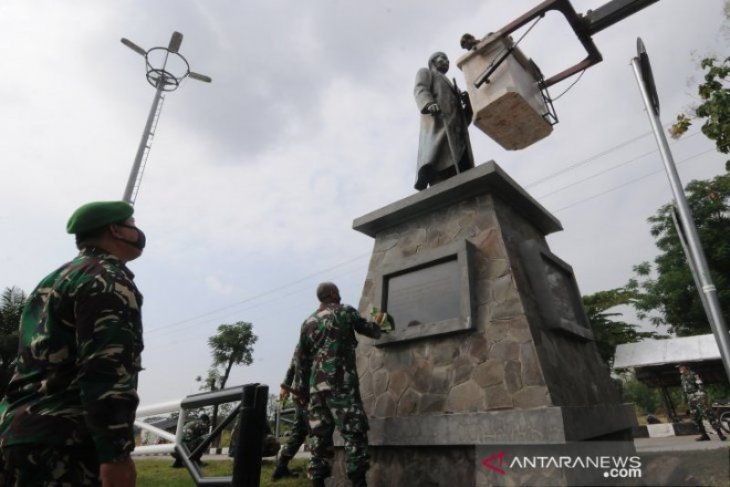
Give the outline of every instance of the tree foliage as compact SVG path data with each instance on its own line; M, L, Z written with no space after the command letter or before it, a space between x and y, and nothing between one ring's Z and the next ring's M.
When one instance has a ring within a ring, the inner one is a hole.
M208 339L208 343L211 349L213 360L212 366L208 371L206 378L199 377L195 380L203 383L201 388L213 391L225 388L233 365L250 365L253 361L253 346L258 338L253 332L251 323L239 321L233 324L222 324L218 326L217 333ZM219 405L214 405L212 419L212 427L216 428L218 421ZM230 405L224 405L221 408L226 415ZM220 436L214 441L217 449L220 444Z
M670 129L670 135L674 138L678 138L688 130L692 123L693 118L702 120L701 132L715 143L718 151L725 154L730 153L730 58L719 60L713 57L702 59L700 66L704 72L704 82L700 83L697 91L701 102L692 109L690 114L685 113L678 115L677 121ZM730 172L730 160L725 166Z
M220 371L216 368L209 368L209 369L205 378L201 376L197 376L195 380L201 383L200 390L206 391L210 391L217 390L220 382Z
M635 404L641 409L644 414L655 414L662 404L661 396L658 389L653 389L640 382L634 378L625 382L623 390L624 392L624 399Z
M648 338L654 338L660 336L654 332L643 332L638 330L638 325L630 324L623 321L618 321L614 319L623 315L617 312L610 313L607 311L618 306L632 304L634 293L624 288L617 288L610 290L597 292L583 297L583 303L589 320L592 326L599 353L609 366L613 365L617 345L636 342Z
M224 388L226 384L233 365L250 365L253 361L253 346L256 342L258 337L253 332L251 323L243 322L239 321L234 324L223 324L218 327L216 335L210 337L208 341L213 357L213 368L222 367L222 372L218 373L218 380L219 388Z
M670 331L680 336L710 333L710 327L672 218L672 205L668 204L661 207L656 214L648 219L651 225L651 233L655 238L659 253L653 264L645 262L634 267L636 278L630 280L627 288L636 294L634 305L641 318L647 318L657 325L663 324L670 326ZM685 190L703 248L724 316L730 316L730 223L730 172L708 180L696 180L689 183Z
M12 365L18 350L18 331L22 310L26 300L26 295L22 290L13 286L5 289L0 296L0 396L4 396L7 385L10 380L12 373Z

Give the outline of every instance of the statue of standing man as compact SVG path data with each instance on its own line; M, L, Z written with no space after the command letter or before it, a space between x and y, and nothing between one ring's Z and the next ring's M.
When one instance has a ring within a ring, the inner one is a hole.
M468 133L468 125L471 120L471 109L468 101L462 103L467 93L460 93L455 83L450 82L445 75L449 68L449 58L442 52L436 52L429 57L428 68L422 68L417 72L414 93L415 99L421 114L418 155L416 189L420 190L474 167L474 163Z

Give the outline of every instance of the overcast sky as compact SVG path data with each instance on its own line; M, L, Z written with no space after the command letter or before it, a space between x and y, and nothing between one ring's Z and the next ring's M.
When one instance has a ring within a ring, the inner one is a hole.
M146 49L167 45L173 30L185 34L181 49L193 70L213 77L212 85L189 80L166 98L137 201L135 218L149 238L144 256L130 264L144 298L145 347L140 385L141 404L171 400L199 391L194 377L205 374L211 362L207 340L221 323L251 322L258 337L252 366L235 368L229 385L262 381L277 391L296 342L301 321L317 306L314 291L318 282L331 279L340 285L344 301L358 305L373 240L351 229L353 219L414 193L419 116L412 94L415 73L435 50L445 51L453 61L449 74L466 86L455 62L462 53L458 40L465 31L479 37L496 30L537 4L538 0L383 1L194 1L6 0L0 3L0 148L2 171L0 178L0 288L16 285L29 293L42 277L75 255L73 238L64 232L67 219L76 208L87 201L121 199L155 90L146 82L144 59L119 42L125 36ZM632 266L656 254L646 219L672 198L630 64L637 36L643 37L653 65L665 125L694 102L701 55L727 52L727 38L722 35L723 0L662 0L593 37L605 60L589 70L555 105L560 122L551 136L524 150L509 153L472 126L471 137L476 163L494 160L561 221L565 230L547 239L553 252L573 266L582 294L623 286L632 275ZM549 76L582 59L581 46L557 13L540 22L519 46ZM722 173L725 161L695 128L672 147L684 182ZM577 12L598 8L603 1L573 0ZM554 97L569 87L573 78L550 89Z

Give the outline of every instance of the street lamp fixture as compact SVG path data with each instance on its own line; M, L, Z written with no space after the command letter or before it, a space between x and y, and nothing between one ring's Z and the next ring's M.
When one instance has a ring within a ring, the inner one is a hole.
M213 80L208 76L190 71L189 62L178 52L184 36L178 32L173 32L168 47L156 47L146 50L128 39L122 37L121 42L132 50L145 58L147 80L156 90L155 94L145 127L123 196L124 201L134 204L139 188L162 107L165 92L175 91L183 80L188 77L200 81L209 83Z

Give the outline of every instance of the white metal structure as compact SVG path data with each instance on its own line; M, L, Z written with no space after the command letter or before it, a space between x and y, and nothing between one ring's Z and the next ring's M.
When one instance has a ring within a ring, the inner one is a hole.
M137 408L135 425L143 431L147 431L171 443L156 445L147 445L137 446L131 454L135 456L171 453L175 452L175 443L181 443L183 426L187 417L187 411L181 406L182 399ZM143 421L140 418L176 412L180 414L176 431L178 435L172 434Z
M657 340L645 340L640 342L621 344L617 346L613 365L614 369L642 367L654 365L687 363L721 359L717 343L712 334L692 336Z

